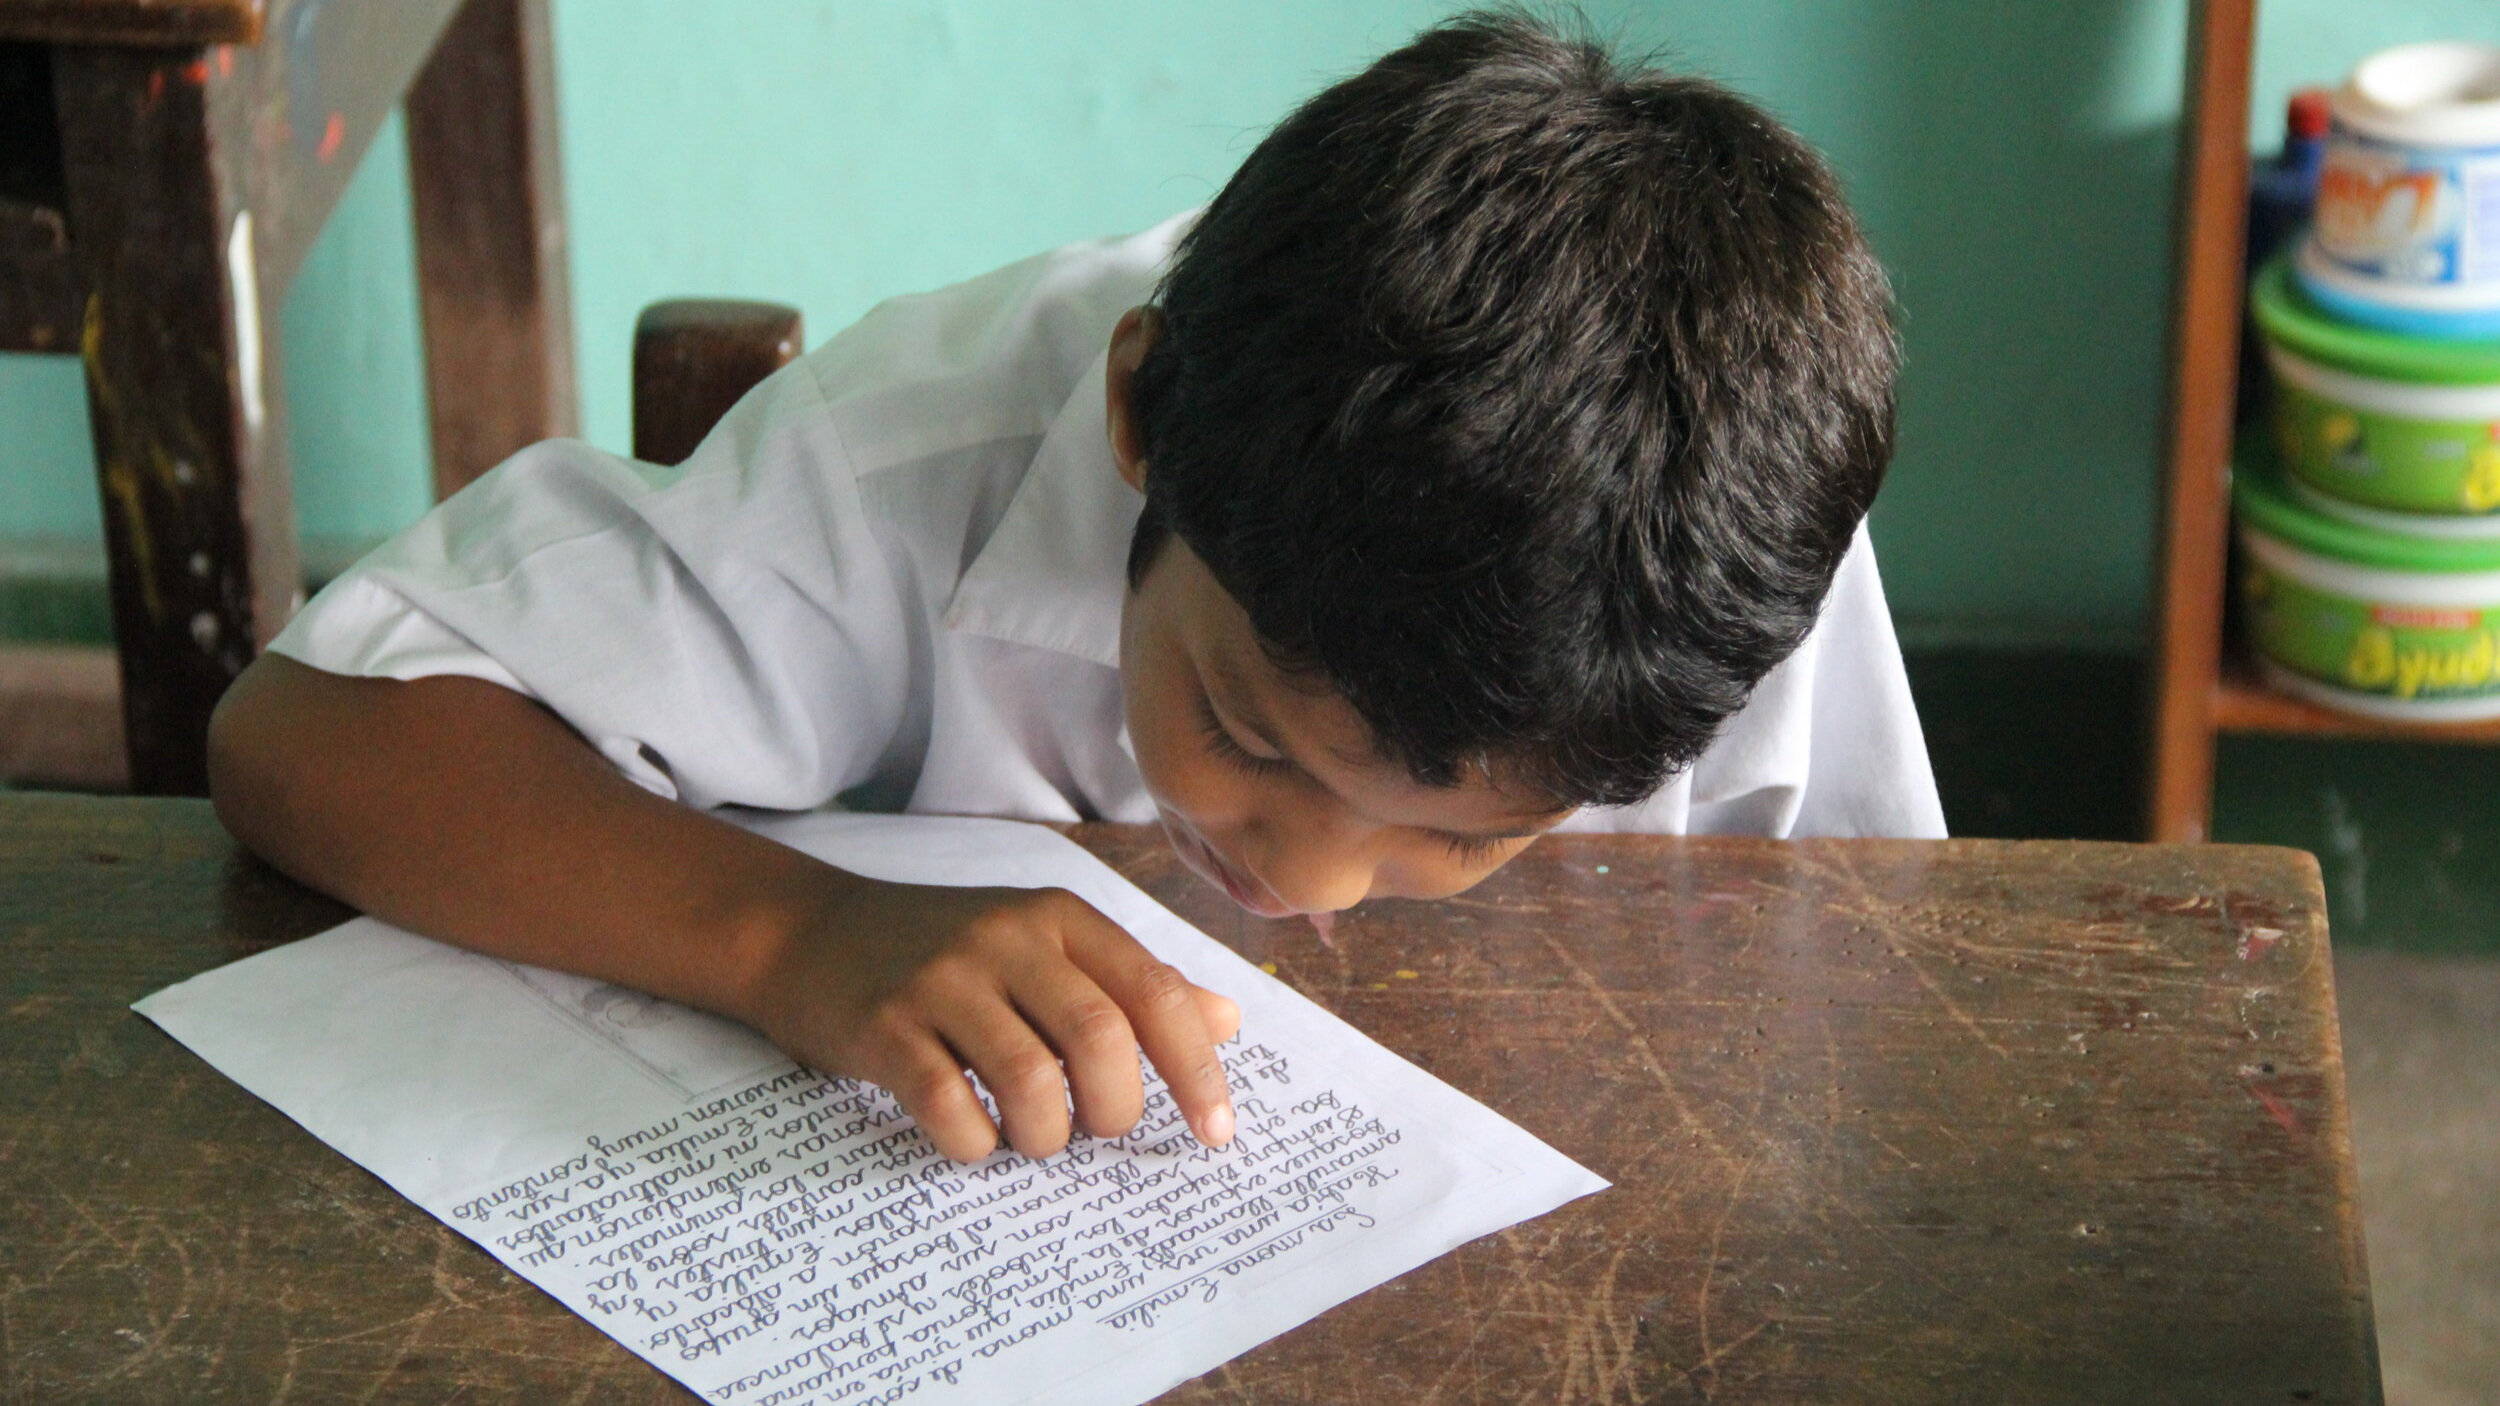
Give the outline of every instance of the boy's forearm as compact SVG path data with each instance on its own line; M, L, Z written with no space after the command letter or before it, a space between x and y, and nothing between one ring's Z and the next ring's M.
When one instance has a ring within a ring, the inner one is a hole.
M240 839L284 870L381 918L486 953L580 973L720 1012L756 1027L804 1065L885 1085L951 1157L987 1156L1002 1130L1027 1155L1050 1156L1066 1143L1073 1117L1102 1137L1133 1127L1144 1102L1137 1055L1149 1055L1200 1137L1221 1145L1234 1129L1225 1074L1215 1047L1238 1027L1238 1007L1194 986L1082 900L1061 891L911 886L855 876L636 787L551 714L512 691L465 677L402 682L339 677L271 654L239 677L211 722L210 774L219 816ZM966 1064L998 1100L996 1122L963 1077Z
M747 1019L769 951L819 906L864 881L636 787L545 709L506 689L468 677L401 681L340 677L273 654L255 663L231 689L212 723L209 766L219 816L239 838L279 868L378 917L497 956L572 970Z

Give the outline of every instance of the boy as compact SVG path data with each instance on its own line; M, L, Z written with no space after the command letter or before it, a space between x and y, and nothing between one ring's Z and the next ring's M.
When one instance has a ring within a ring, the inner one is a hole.
M1861 522L1889 456L1894 360L1885 284L1818 159L1756 108L1704 82L1629 72L1513 13L1459 18L1313 99L1265 140L1199 219L1031 260L954 289L889 303L746 398L684 467L658 470L561 441L527 450L363 562L311 604L231 691L211 730L213 790L225 823L274 864L383 918L494 954L626 984L746 1020L808 1065L886 1085L950 1157L1055 1153L1076 1126L1113 1136L1140 1116L1142 1049L1202 1140L1228 1142L1233 1124L1219 1057L1238 1016L1067 894L893 886L845 874L707 816L716 805L864 808L1161 822L1181 859L1252 912L1329 914L1368 897L1456 894L1552 828L1941 834L1941 821ZM1003 1129L980 1108L967 1069L993 1093Z

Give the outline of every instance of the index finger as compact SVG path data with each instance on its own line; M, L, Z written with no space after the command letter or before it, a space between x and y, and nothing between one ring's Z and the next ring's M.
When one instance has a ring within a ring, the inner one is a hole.
M1201 1143L1216 1147L1228 1145L1235 1132L1235 1120L1228 1079L1196 987L1178 969L1158 959L1122 929L1096 913L1095 921L1068 935L1070 959L1127 1013L1139 1046L1163 1078L1179 1110Z

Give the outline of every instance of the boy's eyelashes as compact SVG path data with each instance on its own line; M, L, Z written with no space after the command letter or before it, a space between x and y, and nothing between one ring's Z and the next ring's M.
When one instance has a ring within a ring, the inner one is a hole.
M1452 860L1464 866L1471 866L1483 863L1495 857L1503 846L1510 842L1510 837L1474 837L1458 834L1446 834L1442 837Z
M1216 711L1211 697L1203 692L1198 697L1199 724L1211 750L1231 764L1252 775L1264 777L1283 776L1301 771L1297 764L1285 758L1261 756L1248 750L1235 738ZM1463 866L1479 865L1496 858L1503 847L1519 837L1507 835L1473 836L1448 832L1435 832L1453 861Z
M1201 727L1211 749L1230 763L1251 774L1259 776L1282 776L1298 771L1296 764L1284 758L1266 757L1250 752L1237 741L1215 711L1211 698L1202 692L1197 700Z

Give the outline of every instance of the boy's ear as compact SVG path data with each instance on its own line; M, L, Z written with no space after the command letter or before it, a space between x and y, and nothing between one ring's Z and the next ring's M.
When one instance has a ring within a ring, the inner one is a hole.
M1132 411L1130 401L1135 372L1160 334L1162 313L1152 306L1136 306L1124 313L1112 334L1108 355L1106 389L1109 437L1114 460L1121 477L1140 492L1144 491L1146 466L1142 429Z

